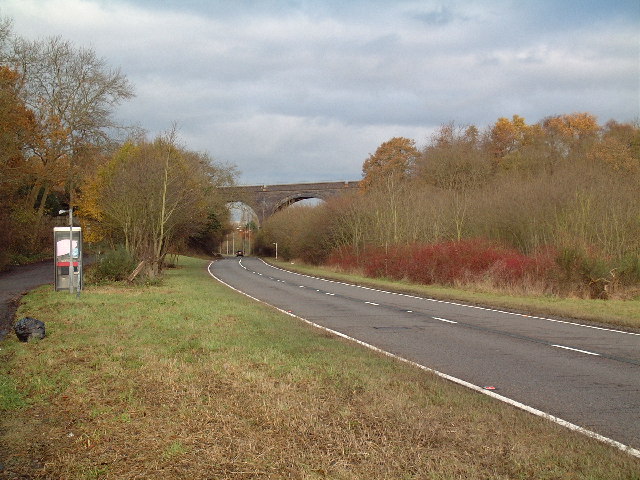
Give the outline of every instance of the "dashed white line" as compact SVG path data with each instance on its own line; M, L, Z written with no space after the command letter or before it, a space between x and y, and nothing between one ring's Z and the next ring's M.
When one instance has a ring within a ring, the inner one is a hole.
M260 260L268 267L291 274L326 282L349 286L374 292L387 294L437 303L458 306L480 310L510 315L563 324L603 331L613 332L619 334L635 336L640 336L640 333L626 331L574 322L512 312L479 306L466 304L452 301L440 300L432 298L394 292L343 282L291 271L272 265L261 259Z
M214 262L210 262L207 269L210 276L231 289L258 302L269 306L285 314L298 319L308 324L360 345L428 372L483 394L550 421L614 447L640 459L640 450L634 448L617 441L594 432L522 403L466 381L425 366L362 341L335 330L323 326L277 307L250 295L230 285L214 275L210 269Z
M366 301L363 303L368 304L374 306L379 306L379 304L377 303Z
M459 322L455 321L446 319L438 317L431 317L434 319L444 322L453 324L457 324Z
M594 356L602 356L598 353L592 352L578 349L566 346L554 344L551 346L558 348L564 349L577 352Z

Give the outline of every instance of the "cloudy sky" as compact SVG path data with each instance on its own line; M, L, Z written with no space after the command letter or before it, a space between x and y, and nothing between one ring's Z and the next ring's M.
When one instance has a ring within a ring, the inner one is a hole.
M125 123L139 125L155 136L177 122L183 143L193 150L208 151L215 159L237 165L240 171L239 184L257 184L314 181L358 180L363 161L383 142L397 135L412 138L421 146L443 122L486 127L500 117L519 114L532 124L549 115L586 111L595 114L602 124L608 120L633 121L640 117L640 2L636 0L394 0L265 0L0 0L0 15L13 18L15 34L32 39L56 35L91 48L131 79L137 96L119 108L116 116Z

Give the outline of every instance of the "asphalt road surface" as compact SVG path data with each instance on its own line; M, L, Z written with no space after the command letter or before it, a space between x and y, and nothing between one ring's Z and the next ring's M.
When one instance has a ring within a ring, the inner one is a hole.
M572 423L635 449L640 448L640 333L626 332L556 319L541 318L371 289L300 275L270 266L256 258L221 259L210 265L209 270L216 278L245 293L283 310L427 367L463 380L481 388L492 387L496 393Z

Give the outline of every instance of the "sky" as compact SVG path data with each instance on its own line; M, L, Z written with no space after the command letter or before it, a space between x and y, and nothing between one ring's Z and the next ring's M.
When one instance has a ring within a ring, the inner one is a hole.
M209 0L0 0L0 16L12 18L14 34L30 39L60 36L80 46L92 48L113 67L120 68L134 86L136 97L118 106L114 116L124 124L141 126L153 137L177 124L182 144L191 150L206 151L217 161L238 166L238 184L265 184L360 180L362 164L382 143L396 136L412 138L421 148L444 123L485 128L500 118L518 114L532 124L550 115L589 111L603 124L610 119L625 122L640 119L640 2L636 0L325 0Z

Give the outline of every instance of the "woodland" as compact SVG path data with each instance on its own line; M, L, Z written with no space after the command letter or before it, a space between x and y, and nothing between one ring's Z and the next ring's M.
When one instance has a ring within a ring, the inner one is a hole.
M640 293L640 125L611 120L601 125L593 114L585 112L550 116L532 125L519 115L500 119L482 130L473 125L461 127L451 123L442 125L422 149L412 139L397 137L385 142L363 162L363 177L359 193L313 207L289 208L270 218L258 235L258 249L268 254L277 241L281 257L334 266L343 270L372 276L420 283L462 286L477 285L515 292L596 298L637 298Z
M134 96L133 87L124 74L110 66L91 49L77 46L59 37L30 41L13 34L10 18L0 21L0 199L0 268L52 257L52 227L66 224L67 216L59 213L72 207L77 223L83 227L84 241L99 258L97 269L105 279L117 280L143 261L143 278L154 279L160 275L168 253L188 248L211 251L228 223L228 211L216 187L233 184L234 168L217 163L205 153L191 151L179 143L175 125L151 141L140 128L119 124L113 117L115 107Z

